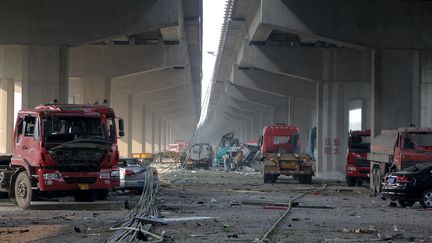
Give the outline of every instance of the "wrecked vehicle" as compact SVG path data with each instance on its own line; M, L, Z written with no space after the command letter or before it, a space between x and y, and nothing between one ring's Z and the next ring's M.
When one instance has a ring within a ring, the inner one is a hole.
M157 179L158 173L156 169L147 165L147 166L137 158L120 158L119 160L120 182L120 186L115 189L126 190L136 190L142 192L144 185L145 181L145 177L147 169L151 168L153 171L153 176Z
M239 144L239 140L234 138L235 133L233 131L222 136L221 140L218 146L216 147L215 152L214 165L217 166L223 166L223 162L222 158L227 152L230 153L230 157L233 157L233 148L234 146Z
M207 170L210 168L212 161L212 149L210 144L208 143L198 143L191 146L188 151L186 163L185 165L186 169L190 169L197 168L201 167Z
M102 199L106 198L109 190L119 185L119 175L118 162L119 154L117 142L116 118L113 109L106 106L48 104L39 106L33 109L19 111L17 118L13 139L13 155L4 155L0 161L0 191L7 192L12 199L23 209L27 208L32 200L36 200L40 196L49 197L69 194L73 195L76 201L93 201L97 198ZM120 137L124 135L124 120L118 119Z
M275 183L280 175L292 175L293 177L298 179L299 183L304 184L312 184L312 175L314 175L314 171L312 161L308 155L299 154L300 148L299 133L299 129L295 126L280 124L275 125L265 126L263 130L263 133L259 140L259 144L261 148L261 160L263 164L263 177L264 183Z
M417 200L425 208L432 208L432 163L421 164L417 164L401 171L392 173L384 179L385 181L382 187L382 194L385 198L389 198L393 200L397 200L400 205L404 207L413 205Z

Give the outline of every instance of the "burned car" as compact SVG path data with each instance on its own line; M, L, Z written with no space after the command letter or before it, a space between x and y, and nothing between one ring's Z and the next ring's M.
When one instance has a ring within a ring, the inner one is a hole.
M147 169L153 169L153 175L157 177L157 170L152 167L146 165L137 158L119 158L120 181L120 186L115 189L128 190L134 190L141 191L143 188L145 180L145 176Z
M423 163L411 166L401 171L395 172L385 177L385 181L382 187L382 194L384 198L389 198L393 200L397 200L401 206L412 206L417 200L425 208L432 208L432 163Z

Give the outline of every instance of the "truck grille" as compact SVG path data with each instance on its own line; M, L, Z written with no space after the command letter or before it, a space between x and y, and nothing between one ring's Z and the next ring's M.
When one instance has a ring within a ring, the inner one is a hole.
M58 170L62 172L80 172L84 171L89 172L95 172L100 170L100 165L102 159L106 152L96 149L59 149L54 151L50 151L51 157L57 162L58 166Z
M96 182L97 178L98 177L66 177L62 179L69 184L94 184Z
M370 162L368 160L364 159L357 159L355 165L356 163L356 166L364 167L368 167L370 166Z

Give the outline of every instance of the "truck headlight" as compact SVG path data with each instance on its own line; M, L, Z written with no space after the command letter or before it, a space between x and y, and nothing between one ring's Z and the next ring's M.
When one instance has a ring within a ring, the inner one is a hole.
M348 169L346 170L351 171L356 171L356 167L350 166L346 168Z
M111 175L111 172L100 172L100 178L103 179L110 179Z
M43 179L45 180L49 180L60 179L60 175L57 173L47 173L43 174Z

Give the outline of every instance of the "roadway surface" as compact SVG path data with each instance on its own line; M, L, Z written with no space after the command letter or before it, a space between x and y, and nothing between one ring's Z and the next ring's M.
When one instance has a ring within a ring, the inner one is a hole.
M283 177L275 184L263 184L259 172L232 172L226 173L220 170L203 171L205 170L189 171L174 169L162 175L162 185L158 204L162 216L170 217L210 216L217 219L201 221L192 221L154 227L154 232L161 234L162 230L175 242L253 242L262 237L285 211L276 209L266 209L261 205L242 204L246 200L287 202L293 197L309 190L313 191L298 200L299 206L292 209L270 235L270 242L368 242L372 241L385 242L432 242L430 230L432 211L422 209L417 202L412 208L389 207L390 201L384 201L379 197L371 195L367 187L346 187L341 181L326 182L317 180L311 185L300 185L289 177ZM0 201L0 242L102 242L112 233L109 228L128 213L127 209L117 210L96 210L92 209L68 210L22 210L11 204L7 198ZM132 192L113 192L108 202L123 203L126 199L131 207L140 197ZM61 199L68 201L72 198Z

